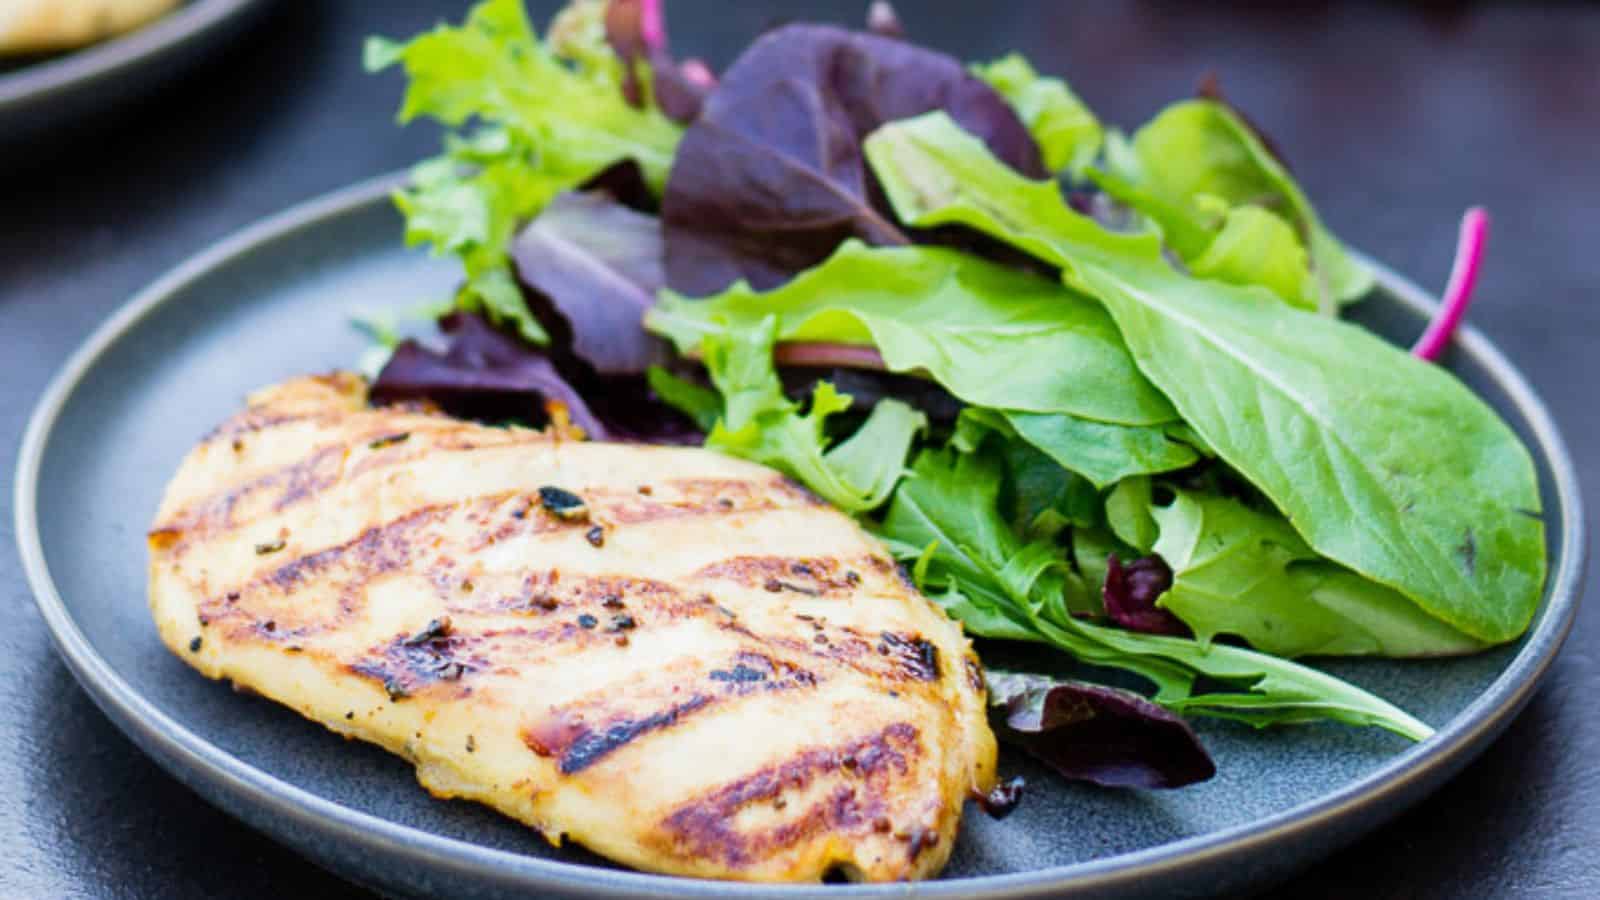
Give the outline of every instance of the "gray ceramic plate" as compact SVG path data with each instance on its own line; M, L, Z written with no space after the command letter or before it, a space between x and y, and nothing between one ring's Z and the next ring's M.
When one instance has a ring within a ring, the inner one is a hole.
M0 143L39 131L118 100L170 73L247 21L249 13L266 5L262 0L192 0L170 14L128 34L90 47L41 59L12 60L0 59Z
M288 711L199 677L161 646L146 611L144 532L165 483L192 442L235 409L248 390L300 373L351 365L364 346L346 320L361 308L405 306L441 295L455 280L454 266L401 249L401 223L385 199L387 181L358 186L261 223L190 261L145 291L95 333L44 395L24 440L16 482L17 534L41 611L71 669L105 712L174 775L213 802L338 873L395 894L482 898L560 894L594 896L1055 896L1133 897L1222 893L1276 878L1376 826L1441 783L1482 749L1522 706L1553 659L1574 617L1582 566L1581 512L1571 463L1545 410L1518 374L1483 337L1468 330L1453 351L1451 365L1518 428L1535 454L1544 491L1552 561L1549 592L1529 635L1517 644L1459 661L1342 663L1332 668L1440 727L1436 737L1415 747L1380 731L1316 725L1264 734L1209 721L1198 726L1217 759L1220 774L1208 784L1168 793L1121 792L1067 784L1014 756L1003 767L1029 776L1032 787L1019 810L1004 822L970 814L943 880L915 886L822 886L760 889L623 872L579 851L553 851L532 833L473 804L433 800L417 786L407 765L371 747L347 742ZM1386 272L1381 293L1361 307L1367 324L1401 341L1419 332L1428 302L1416 288Z

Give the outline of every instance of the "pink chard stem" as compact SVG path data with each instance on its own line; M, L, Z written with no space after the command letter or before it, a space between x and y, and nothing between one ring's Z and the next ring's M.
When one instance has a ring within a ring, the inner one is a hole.
M1482 207L1473 207L1466 212L1462 220L1456 254L1450 277L1439 308L1424 333L1412 349L1413 355L1428 361L1436 360L1448 344L1463 319L1472 298L1483 254L1489 226L1489 216Z

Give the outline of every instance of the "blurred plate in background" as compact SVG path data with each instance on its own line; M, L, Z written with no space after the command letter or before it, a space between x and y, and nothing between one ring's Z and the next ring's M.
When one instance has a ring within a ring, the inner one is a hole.
M104 110L167 77L242 27L252 14L266 7L266 0L192 0L167 15L122 36L71 51L40 58L0 59L0 149L14 149L15 145L53 127Z

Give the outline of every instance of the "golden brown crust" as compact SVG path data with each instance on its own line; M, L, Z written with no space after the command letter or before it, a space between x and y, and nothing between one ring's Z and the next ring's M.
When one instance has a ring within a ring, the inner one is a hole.
M152 608L167 645L203 672L276 699L342 733L374 741L413 761L431 792L486 802L560 840L563 834L623 863L664 872L752 880L817 880L836 865L857 879L888 880L930 876L948 856L965 795L993 783L994 745L961 630L907 584L876 542L802 488L768 470L698 450L580 443L522 429L498 429L457 422L425 408L365 409L361 382L330 375L265 390L192 452L172 484L150 535Z

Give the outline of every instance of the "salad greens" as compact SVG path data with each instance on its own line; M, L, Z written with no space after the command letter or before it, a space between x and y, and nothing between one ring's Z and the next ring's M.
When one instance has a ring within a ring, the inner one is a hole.
M1190 278L1169 267L1151 242L1108 249L1101 226L1071 210L1044 182L1032 182L1000 163L948 118L936 113L884 127L867 140L867 153L898 214L916 225L966 224L1061 266L1064 281L1106 304L1143 373L1159 386L1210 448L1271 499L1317 552L1400 591L1434 617L1488 643L1510 640L1526 629L1538 604L1544 575L1543 527L1532 459L1510 428L1460 381L1353 325L1294 309L1264 292Z
M466 277L445 323L451 346L439 352L402 340L374 389L383 398L430 396L473 414L540 418L534 399L597 439L691 440L784 471L879 535L923 590L976 637L1053 648L1094 671L1118 670L1142 681L1149 699L1078 680L991 671L992 698L1006 711L1001 731L1071 778L1169 787L1210 776L1210 762L1178 715L1211 716L1260 726L1327 720L1380 727L1419 741L1432 729L1379 697L1292 659L1325 655L1430 656L1471 653L1521 635L1538 606L1546 568L1538 486L1530 457L1508 425L1450 374L1336 317L1372 287L1372 273L1329 232L1267 139L1216 94L1174 104L1129 137L1104 126L1067 86L1016 55L972 66L898 38L898 20L867 33L804 23L769 30L719 77L666 55L664 26L631 0L575 0L541 43L517 0L484 0L459 27L442 26L405 44L373 40L369 66L403 65L411 82L400 117L432 116L453 129L442 156L419 165L398 197L410 240L462 259Z
M550 338L527 307L510 269L508 247L514 233L558 194L578 186L618 161L633 160L657 191L664 183L683 129L652 107L635 108L622 95L623 67L582 22L569 20L570 41L555 49L537 40L521 0L487 0L475 6L461 27L440 26L403 44L371 37L365 49L366 67L373 72L398 64L404 67L409 83L399 117L402 124L426 115L451 128L473 127L450 136L444 153L415 167L410 187L397 192L395 202L405 216L407 245L429 244L436 253L460 257L467 275L456 299L464 311L485 313L492 321L513 326L530 342L544 345ZM603 13L603 2L572 6L574 17Z

